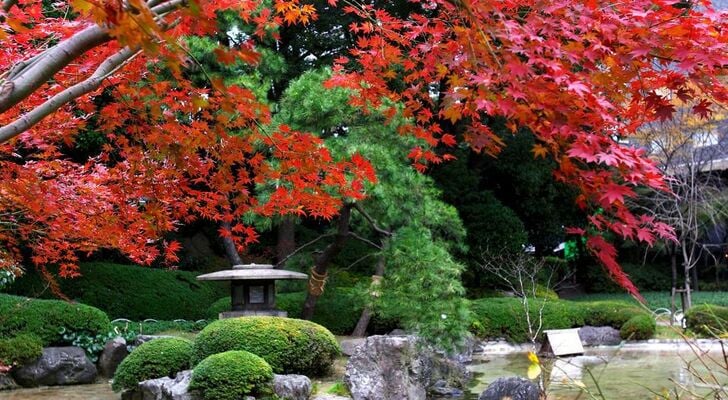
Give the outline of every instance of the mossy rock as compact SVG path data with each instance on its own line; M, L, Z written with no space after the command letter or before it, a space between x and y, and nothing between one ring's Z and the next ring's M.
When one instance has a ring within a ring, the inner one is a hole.
M115 373L112 385L114 391L136 388L139 382L163 377L174 377L176 373L190 368L193 351L192 341L180 338L158 338L142 344L129 354L121 363Z
M211 355L233 350L244 350L260 356L270 364L274 372L280 374L301 374L311 376L321 376L328 372L336 356L340 355L340 348L334 336L326 328L309 321L287 318L256 316L235 318L216 321L210 324L197 335L194 342L194 362L199 362Z
M204 400L237 400L249 395L256 396L268 394L270 390L269 385L273 377L273 372L271 367L263 358L246 351L235 350L211 355L203 360L194 368L189 389L198 392Z

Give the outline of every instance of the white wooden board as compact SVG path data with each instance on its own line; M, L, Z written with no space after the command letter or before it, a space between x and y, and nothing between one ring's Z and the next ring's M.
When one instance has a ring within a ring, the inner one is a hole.
M582 354L585 352L580 338L578 334L578 328L572 329L548 330L544 331L546 335L552 350L555 356Z

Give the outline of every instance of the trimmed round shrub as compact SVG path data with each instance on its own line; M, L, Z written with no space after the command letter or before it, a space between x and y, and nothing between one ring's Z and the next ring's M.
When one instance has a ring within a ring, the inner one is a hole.
M185 319L192 320L203 319L209 306L227 292L224 285L216 282L196 281L197 274L191 272L102 262L81 263L81 276L77 278L60 280L61 290L65 295L82 303L96 307L106 312L112 319L123 318L134 320L142 320L150 318L161 320ZM36 273L28 272L9 288L13 293L32 296L43 291L45 283Z
M115 373L112 385L114 391L136 388L138 383L146 380L164 377L173 377L176 373L190 368L190 362L192 355L192 341L180 338L158 338L142 344L129 354L121 363Z
M0 364L11 365L21 365L29 363L41 356L43 347L41 339L34 335L28 334L22 334L12 338L0 338Z
M634 316L624 323L620 330L620 335L623 339L640 340L646 340L654 336L656 329L656 323L652 316L644 314Z
M92 336L105 333L110 329L110 322L108 316L102 311L94 307L57 300L41 300L0 294L0 337L12 337L25 333L37 336L44 345L66 344L60 332L70 332Z
M228 351L207 357L194 368L189 389L199 391L204 400L238 400L247 395L258 395L265 394L270 390L268 386L274 375L271 367L263 358L246 351Z
M696 333L703 336L714 337L719 336L728 331L728 307L724 307L715 305L702 304L691 307L685 314L686 324L687 328Z
M347 335L353 331L360 317L365 304L366 297L359 291L354 288L328 288L317 302L312 321L325 327L337 335ZM290 318L299 318L306 296L306 292L292 292L290 293L279 293L276 298L277 307L287 312ZM220 312L229 311L231 306L230 297L220 299L211 305L207 313L207 319L217 319ZM371 323L372 329L383 322L376 315Z
M211 355L233 350L244 350L260 356L268 362L276 374L301 374L311 376L320 376L328 372L335 357L340 354L340 348L334 336L326 328L309 321L287 318L260 316L252 316L214 321L197 335L194 342L194 362L198 362Z

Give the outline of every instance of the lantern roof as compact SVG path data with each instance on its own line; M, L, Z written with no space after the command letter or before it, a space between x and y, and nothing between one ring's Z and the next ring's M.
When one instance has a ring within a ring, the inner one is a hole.
M280 269L274 269L274 266L270 264L258 264L252 263L250 264L236 265L229 269L201 275L197 276L197 280L287 280L299 280L308 279L307 275L303 273Z

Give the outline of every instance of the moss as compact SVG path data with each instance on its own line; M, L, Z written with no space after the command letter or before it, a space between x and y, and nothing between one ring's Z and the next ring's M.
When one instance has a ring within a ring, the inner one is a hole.
M41 339L34 335L26 334L22 334L15 337L6 339L0 339L0 364L11 365L22 365L33 361L41 356L43 345Z
M687 328L696 333L703 336L712 337L720 336L728 330L728 307L704 304L694 306L685 313L686 323Z
M200 332L194 342L194 361L198 362L210 355L232 350L244 350L263 357L271 366L274 372L281 374L302 374L312 376L319 376L328 372L335 358L341 351L334 336L325 328L313 322L287 318L269 317L260 316L227 319L213 322Z
M196 320L205 318L205 314L210 305L227 292L224 285L212 282L201 282L196 280L196 274L184 271L173 271L148 267L99 262L81 264L81 276L77 278L60 280L61 290L65 295L82 303L96 307L106 312L112 319L123 318L134 320L142 320L150 318L161 320L185 319ZM44 284L37 274L29 272L9 288L14 293L33 296L41 292Z
M107 332L110 328L109 319L105 313L93 307L81 304L77 304L56 300L41 300L0 294L0 337L13 337L23 333L37 336L44 345L65 344L61 332L71 332L93 336Z
M623 339L640 340L647 340L654 336L656 329L656 323L652 316L644 314L634 316L624 323L620 330L620 335Z
M189 369L193 346L191 341L179 338L160 338L145 343L139 346L123 360L116 371L112 385L114 391L136 388L138 383L145 380L159 378L167 376L172 377L179 371Z
M212 355L204 359L193 371L189 389L199 392L204 400L237 400L249 395L257 396L266 393L270 390L268 386L273 377L272 368L263 358L246 351L229 351Z

